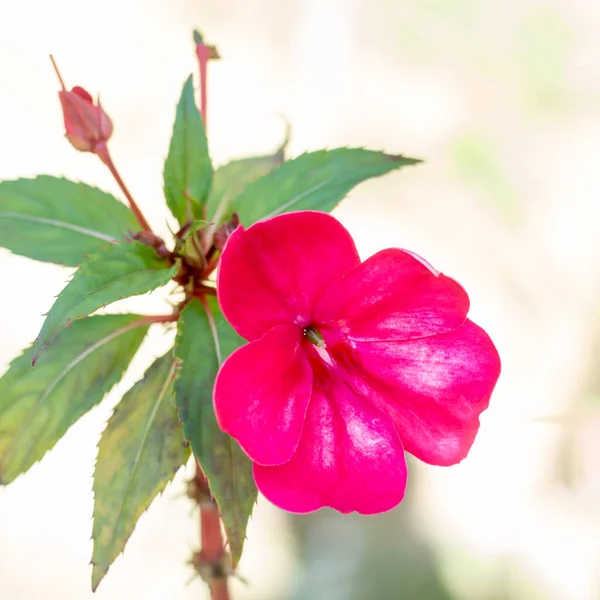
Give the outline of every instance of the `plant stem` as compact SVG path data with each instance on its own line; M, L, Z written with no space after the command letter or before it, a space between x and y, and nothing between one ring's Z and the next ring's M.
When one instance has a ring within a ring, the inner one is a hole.
M151 231L150 226L143 215L117 170L112 160L106 144L101 144L96 148L95 152L109 169L115 180L121 189L128 201L130 208L136 217L140 225L144 231Z
M65 85L54 58L53 55L50 55L50 59L52 63L55 72L58 78L61 85L63 91L67 91Z
M157 323L169 323L178 321L178 316L174 314L169 315L153 315L145 316L140 319L136 321L136 325L150 324Z
M197 556L198 563L197 567L203 578L208 584L212 600L230 600L228 588L228 570L226 566L226 557L225 543L222 532L220 515L218 506L212 497L208 481L198 461L196 461L196 468L195 481L200 509L200 533L201 549ZM201 42L196 44L196 52L199 64L200 90L200 112L205 128L207 127L207 67L210 56L210 49ZM216 290L207 286L199 286L203 294L216 294ZM209 319L211 315L206 299L201 297ZM203 238L204 232L200 231L198 237ZM194 246L198 250L194 239Z
M194 295L199 298L201 298L205 295L216 296L217 295L216 288L207 285L201 284L196 284L194 291Z
M225 545L222 533L220 516L218 506L211 496L208 481L198 462L196 462L196 472L195 479L197 490L206 500L200 501L200 527L201 549L200 553L201 565L207 568L206 580L210 590L212 600L230 600L228 586L227 571L223 568L225 556Z
M200 94L200 111L204 124L205 130L207 126L207 69L209 57L208 48L202 44L197 46L197 55L199 64Z

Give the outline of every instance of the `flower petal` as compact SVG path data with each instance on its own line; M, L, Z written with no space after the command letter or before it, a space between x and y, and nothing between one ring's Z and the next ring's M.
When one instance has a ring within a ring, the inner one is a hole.
M372 390L371 399L379 408L393 419L406 451L427 463L438 465L450 465L458 463L467 456L479 428L479 414L488 407L490 396L500 374L500 360L496 349L485 331L468 319L459 329L445 334L400 342L374 342L357 344L356 353L360 357L361 367ZM368 390L364 389L360 393L369 394Z
M302 349L302 330L292 325L281 325L272 329L261 339L241 347L226 360L216 378L214 393L215 412L220 427L237 440L251 459L261 464L274 465L287 462L295 452L300 439L311 394L313 377L311 369Z
M217 279L218 296L221 307L228 321L241 336L251 341L259 338L273 326L284 323L295 323L304 327L310 322L315 304L329 286L360 263L354 243L348 231L335 219L326 213L303 211L281 215L255 224L245 230L241 226L229 237L221 257Z
M320 301L315 312L315 322L344 330L350 338L360 340L408 339L446 332L457 328L464 322L469 308L469 300L465 291L458 283L438 272L415 254L399 249L387 249L377 253L332 285Z
M274 467L254 465L254 478L259 489L268 500L285 510L298 513L310 512L328 506L344 513L355 511L364 514L380 513L394 508L403 499L407 475L403 447L391 421L341 382L328 387L326 393L315 386L301 440L295 455L288 463Z

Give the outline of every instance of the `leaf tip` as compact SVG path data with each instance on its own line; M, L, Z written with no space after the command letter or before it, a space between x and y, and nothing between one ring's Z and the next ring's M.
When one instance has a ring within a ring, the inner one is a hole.
M91 588L92 592L96 592L101 582L105 576L108 570L108 567L101 567L97 564L92 562L92 573Z
M414 165L419 164L424 162L424 159L414 158L405 156L401 154L397 154L395 155L390 155L391 161L396 162L402 163L405 165Z

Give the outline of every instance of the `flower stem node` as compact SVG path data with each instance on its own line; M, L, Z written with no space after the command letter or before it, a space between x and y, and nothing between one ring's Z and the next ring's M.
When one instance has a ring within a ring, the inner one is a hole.
M239 215L235 212L232 215L230 220L224 223L217 229L214 235L214 243L215 249L221 251L224 247L227 240L230 236L240 224Z
M187 481L186 494L191 500L195 501L198 505L207 507L213 505L216 509L216 504L210 493L206 490L206 486L200 486L195 476Z
M223 581L233 574L233 570L230 563L229 556L224 552L221 557L215 560L208 560L202 550L193 553L190 563L199 577L210 586L216 581Z

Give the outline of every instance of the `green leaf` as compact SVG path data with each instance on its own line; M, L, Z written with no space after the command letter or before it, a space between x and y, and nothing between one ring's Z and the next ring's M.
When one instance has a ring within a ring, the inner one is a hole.
M175 354L180 362L180 372L175 382L176 400L185 434L191 445L193 451L209 481L212 492L219 505L231 549L234 567L241 556L247 523L257 497L257 492L253 478L251 461L232 438L221 431L216 422L212 400L214 381L221 364L233 351L245 343L227 323L215 302L210 303L211 316L214 321L213 327L202 304L197 300L192 300L183 311L179 320Z
M175 240L176 246L175 251L180 252L187 242L190 241L195 233L207 227L208 222L204 220L193 220L186 223L175 236Z
M208 150L207 138L202 119L195 102L192 76L190 75L183 88L178 106L168 155L164 167L164 192L167 203L172 213L181 224L196 217L203 218L203 206L210 193L213 169Z
M121 239L130 230L139 230L139 226L132 212L123 204L111 195L88 185L50 176L39 176L34 179L22 179L0 182L0 245L14 253L37 260L72 266L79 265L83 257Z
M144 377L123 398L115 409L99 442L98 455L94 476L94 505L92 573L92 589L95 591L116 557L122 552L135 527L137 521L156 496L160 494L189 456L182 430L178 422L172 383L176 367L171 350L149 368Z
M94 407L121 377L140 345L148 329L148 324L139 323L142 317L135 315L101 315L74 323L70 332L60 332L43 360L35 369L31 368L31 347L12 362L7 372L0 380L0 484L8 484L42 458L80 417Z
M258 220L275 216L282 213L300 210L308 210L331 211L353 187L367 179L381 175L404 166L416 164L421 160L357 148L342 148L328 151L324 150L304 154L295 159L286 162L263 177L248 185L241 194L233 200L233 210L238 212L241 223L247 226Z
M37 360L42 349L46 348L56 333L73 322L84 317L106 305L127 297L146 293L167 283L177 273L177 266L171 266L158 256L153 248L145 246L140 241L113 246L86 259L75 273L72 279L62 291L50 310L34 345L33 362Z
M229 215L233 199L241 193L245 187L271 171L284 162L284 154L287 143L287 138L283 145L274 154L261 156L257 156L234 160L218 168L214 173L213 188L208 200L206 213L209 221L219 222Z

